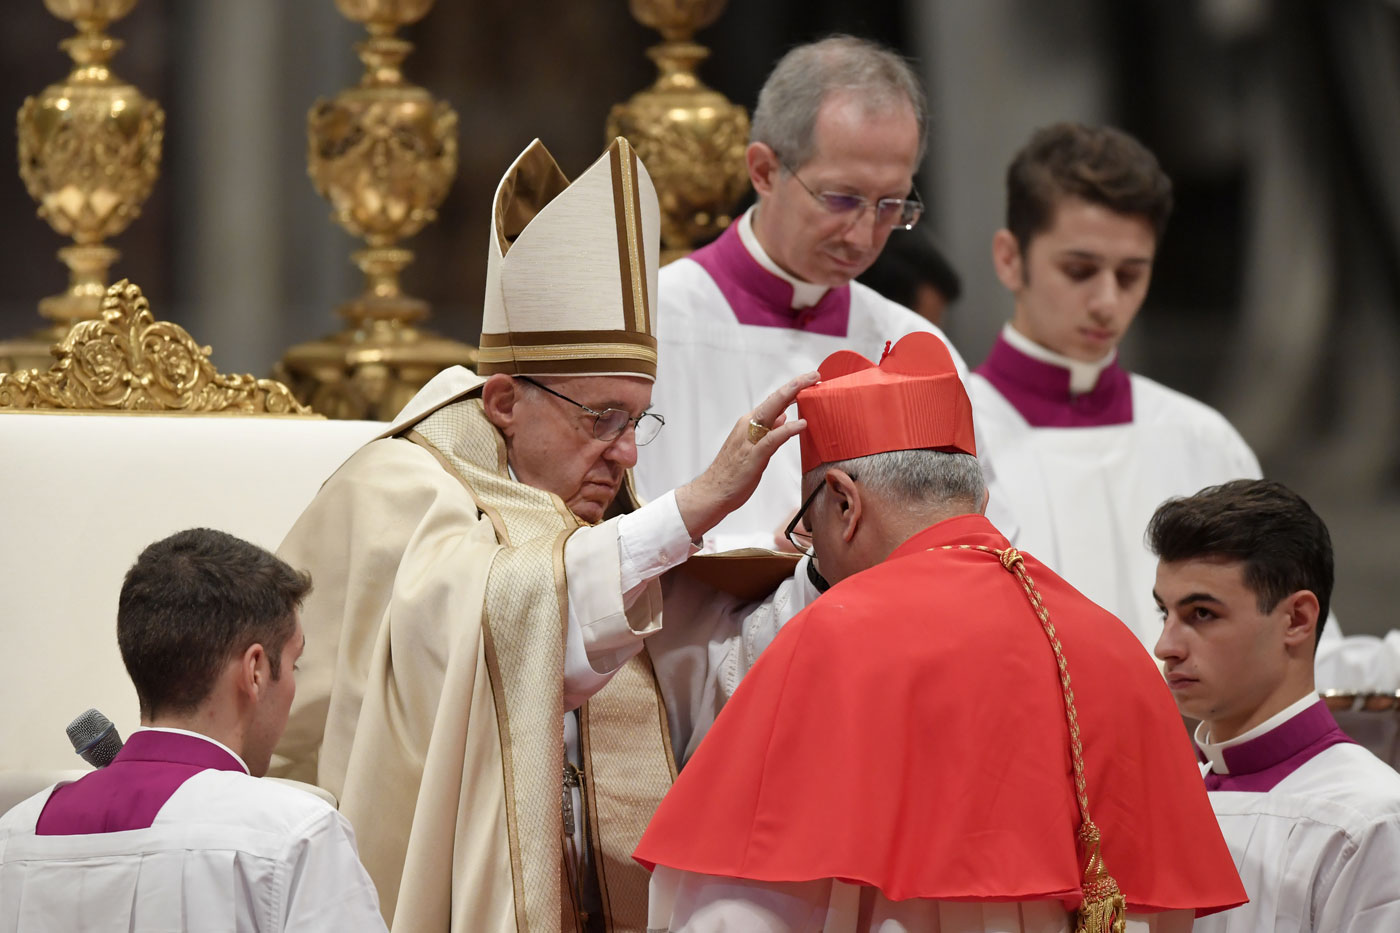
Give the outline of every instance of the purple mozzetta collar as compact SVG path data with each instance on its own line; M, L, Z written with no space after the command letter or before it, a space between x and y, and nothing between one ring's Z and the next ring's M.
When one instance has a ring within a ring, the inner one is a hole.
M1230 773L1221 775L1211 770L1204 775L1207 791L1226 791L1266 792L1325 749L1337 744L1356 743L1341 730L1325 703L1319 700L1263 735L1219 750ZM1203 763L1209 761L1198 746L1197 755Z
M975 371L987 379L1033 427L1092 427L1131 423L1133 416L1131 384L1128 373L1115 361L1104 368L1092 390L1079 396L1072 396L1069 390L1070 374L1068 369L1027 356L999 336L987 358Z
M745 325L787 328L840 337L846 336L850 309L850 285L829 289L815 306L799 309L792 309L793 286L762 267L747 250L739 236L736 222L730 224L717 240L688 256L703 267L713 279L730 305L738 322Z
M39 817L36 835L83 835L148 828L166 802L185 781L202 771L212 769L244 773L244 765L220 746L195 736L161 731L134 732L110 765L85 776L76 782L55 788Z

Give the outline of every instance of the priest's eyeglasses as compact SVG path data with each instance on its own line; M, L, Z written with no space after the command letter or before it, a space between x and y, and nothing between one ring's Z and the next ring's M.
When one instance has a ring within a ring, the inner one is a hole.
M804 552L810 549L813 539L811 532L806 525L802 524L803 518L817 496L826 485L824 476L818 483L816 487L803 503L786 528L785 535L791 544L800 552Z
M647 411L634 419L627 410L610 408L600 412L546 386L527 376L515 376L520 380L572 404L594 416L593 433L596 440L611 442L622 436L629 426L635 427L634 441L637 446L644 446L656 438L665 422L662 415Z
M828 212L838 216L845 216L852 225L858 222L866 209L874 207L876 224L902 230L911 229L921 217L924 207L915 188L913 199L881 198L874 202L859 194L836 192L818 192L809 187L800 177L795 170L783 162L784 169Z

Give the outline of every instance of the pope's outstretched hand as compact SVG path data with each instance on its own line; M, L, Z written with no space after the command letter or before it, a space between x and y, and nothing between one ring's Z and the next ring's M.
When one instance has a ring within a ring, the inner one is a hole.
M740 417L711 464L700 476L675 491L676 503L688 531L697 540L727 515L747 501L756 488L763 471L776 450L805 427L803 419L787 420L785 412L801 390L819 381L819 374L813 371L794 378L775 391L750 412Z

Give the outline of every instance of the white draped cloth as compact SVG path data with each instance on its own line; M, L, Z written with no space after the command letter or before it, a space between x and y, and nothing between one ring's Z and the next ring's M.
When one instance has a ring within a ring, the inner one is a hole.
M968 381L980 443L995 451L996 484L994 497L1001 496L1017 523L1016 544L1038 557L1087 596L1125 621L1151 653L1162 629L1161 618L1153 598L1157 561L1144 540L1148 522L1158 506L1171 497L1191 495L1210 485L1262 475L1257 458L1235 428L1215 409L1143 376L1130 373L1132 421L1091 427L1034 427L984 375L974 371ZM1317 649L1316 676L1320 688L1363 691L1400 689L1400 630L1383 636L1344 636L1334 615L1325 626ZM1092 382L1104 365L1074 363L1035 346L1008 326L1002 337L1021 352L1040 361L1070 369L1070 384Z
M619 668L642 649L644 639L650 637L653 663L670 720L670 730L678 765L688 758L746 670L783 624L817 594L806 578L805 563L765 599L754 604L716 592L675 574L667 584L667 625L636 631L629 625L626 610L642 597L649 582L679 565L696 550L670 489L635 511L573 532L564 544L563 557L568 598L563 677L565 754L576 766L581 764L578 722L572 711L605 686ZM397 432L449 398L471 391L482 379L456 367L438 375L385 433ZM588 852L583 820L574 823L574 844L578 852ZM569 788L575 814L585 812L580 787ZM718 452L722 437L710 454Z
M827 879L799 882L766 882L710 876L658 866L653 873L650 888L648 930L676 933L735 933L761 930L767 933L1071 933L1071 915L1057 902L957 902L916 899L892 902L876 888ZM1189 933L1192 929L1193 911L1182 910L1151 914L1128 914L1126 933Z
M1151 652L1163 626L1153 598L1157 561L1143 540L1150 517L1164 500L1233 479L1260 477L1258 461L1240 436L1218 411L1142 376L1131 374L1132 422L1091 427L1033 427L985 377L974 372L969 384L979 431L995 450L998 479L1021 528L1018 546L1035 555L1092 600L1123 620Z
M1210 762L1203 770L1246 780L1257 775L1230 767L1231 749L1251 748L1266 756L1259 764L1297 752L1295 759L1263 771L1268 790L1211 790L1209 796L1251 902L1196 921L1195 933L1364 933L1400 930L1400 775L1358 744L1333 744L1310 757L1303 746L1317 741L1315 734L1288 735L1289 726L1300 714L1316 715L1317 698L1309 695L1272 719L1228 743L1210 744L1201 725L1196 741Z
M666 705L674 754L678 767L687 762L742 679L784 624L820 595L806 572L810 557L802 557L791 574L764 598L755 602L717 591L680 571L663 578L665 626L649 638L649 651Z
M82 835L35 835L36 824L53 787L26 800L0 819L0 932L79 931L86 933L119 933L197 929L203 933L270 933L274 931L385 931L375 889L359 860L350 823L328 804L305 791L233 771L205 770L187 779L171 796L148 828Z

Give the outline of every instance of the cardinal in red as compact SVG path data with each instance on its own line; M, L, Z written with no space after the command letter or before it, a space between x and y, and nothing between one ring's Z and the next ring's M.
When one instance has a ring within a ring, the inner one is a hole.
M655 814L634 855L652 871L648 929L684 931L1037 931L1188 931L1195 917L1241 904L1247 899L1207 798L1183 724L1155 663L1128 629L1028 554L1020 553L983 517L987 494L975 453L971 406L945 347L931 334L915 333L901 339L877 366L852 351L836 352L821 365L822 382L799 393L805 521L818 568L830 588L785 627L747 675Z

